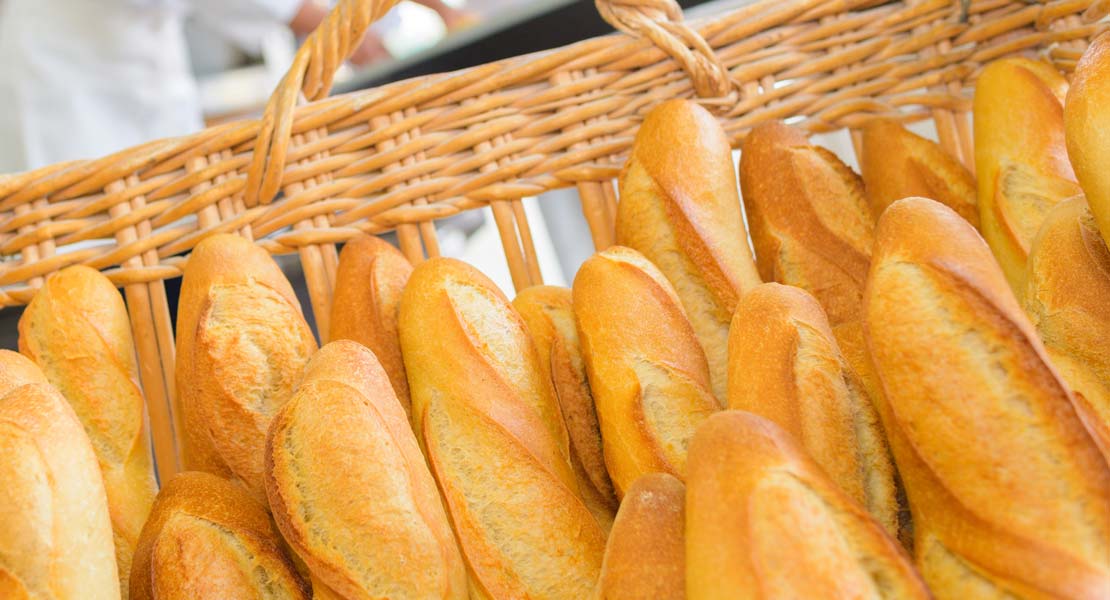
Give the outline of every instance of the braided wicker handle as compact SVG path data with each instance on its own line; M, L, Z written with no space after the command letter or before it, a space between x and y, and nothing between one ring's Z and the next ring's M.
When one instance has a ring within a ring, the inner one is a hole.
M248 207L270 203L281 187L295 109L299 101L314 101L327 97L336 71L357 47L369 26L387 13L400 0L340 0L322 23L308 38L296 54L292 65L267 102L247 174L244 201ZM691 79L698 95L712 103L715 97L726 103L735 98L735 90L727 70L704 39L682 21L682 12L675 0L595 0L600 15L616 29L649 40L678 62Z

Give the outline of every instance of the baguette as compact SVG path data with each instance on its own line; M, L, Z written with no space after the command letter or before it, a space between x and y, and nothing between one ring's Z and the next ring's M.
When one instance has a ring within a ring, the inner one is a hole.
M565 421L569 439L571 463L583 500L606 530L610 529L617 507L615 493L604 462L601 438L594 401L588 384L584 361L581 354L572 306L572 293L570 289L550 286L532 286L519 293L513 301L513 306L521 316L539 353L539 366L545 377L551 380Z
M170 479L157 496L150 518L143 527L130 576L132 596L135 600L212 598L309 599L309 589L282 548L282 541L264 506L238 485L213 475L201 472L183 472Z
M603 443L604 458L619 498L640 475L662 471L684 479L687 443L699 423L720 407L711 390L709 372L705 357L674 289L660 271L638 252L616 245L586 260L573 282L573 303L588 377L595 401Z
M122 596L127 599L131 558L141 530L155 497L156 487L142 393L138 384L138 369L128 314L121 295L112 283L98 271L84 266L72 266L51 275L26 308L19 322L19 345L21 352L39 364L51 384L62 393L82 423L95 451L107 495Z
M383 368L369 349L347 339L326 344L309 362L296 393L274 416L266 443L266 487L270 505L281 533L312 572L313 580L341 598L467 598L466 571L433 480L414 437L406 415Z
M1067 153L1105 243L1110 244L1110 138L1110 58L1110 32L1104 32L1091 43L1079 61L1072 78L1072 86L1067 92L1064 114Z
M242 481L261 500L265 494L262 481L263 449L270 418L291 395L305 363L317 347L314 337L304 319L293 289L269 254L246 239L227 233L207 238L196 246L186 265L180 295L177 324L176 379L184 432L183 457L186 469L199 470Z
M10 350L0 349L0 397L10 391L27 384L38 383L49 383L40 367L26 357Z
M937 598L998 597L1039 597L1102 598L1110 588L1110 469L1075 411L1068 390L1051 367L1030 320L1025 316L986 244L966 221L942 204L913 197L892 204L880 221L865 304L867 344L882 388L880 412L907 494L914 520L916 561Z
M60 393L46 383L43 374L35 374L29 360L5 350L0 357L0 371L6 388L0 397L0 598L55 598L61 600L107 600L121 598L106 494L93 448L75 413Z
M768 282L752 290L740 301L730 333L729 408L751 412L767 418L794 436L846 495L865 508L892 535L898 535L899 506L892 459L875 409L864 392L861 382L842 357L825 315L817 301L802 289Z
M1069 84L1052 66L1044 62L1015 57L995 61L988 65L977 81L974 100L974 135L981 231L1016 294L1023 294L1026 263L1032 241L1047 213L1058 202L1080 193L1065 147L1063 102Z
M691 600L766 598L851 598L928 599L930 594L899 545L864 510L838 489L790 436L772 422L751 413L730 410L712 416L700 426L690 446L686 504L687 593Z
M1073 390L1077 409L1106 456L1110 457L1110 252L1104 244L1084 198L1078 197L1060 203L1049 213L1033 243L1029 257L1024 300L1026 310L1037 329L1053 364Z
M874 216L878 218L892 202L906 197L917 196L928 197L948 206L975 227L979 226L980 218L976 195L976 181L966 167L940 147L937 143L912 133L896 120L878 119L870 122L863 128L860 163L861 173Z
M728 327L739 296L760 282L746 238L728 139L710 112L686 100L672 100L655 107L642 122L619 180L620 199L616 220L616 243L639 251L660 268L676 289L708 361L714 394L723 404L726 393Z
M685 486L673 476L663 473L651 473L638 478L629 489L621 505L608 540L596 597L600 600L680 600L685 598Z
M339 255L330 328L330 341L345 339L356 341L372 350L389 377L392 386L407 415L411 415L411 402L398 339L397 320L401 295L413 268L402 253L380 238L369 236L359 236L346 243Z
M535 348L519 315L493 283L472 267L454 259L434 258L416 267L402 297L399 322L401 345L412 396L415 428L444 499L458 540L469 567L473 594L479 598L529 597L538 599L587 597L597 578L604 550L605 533L579 497L570 463L567 434L551 382L544 378Z

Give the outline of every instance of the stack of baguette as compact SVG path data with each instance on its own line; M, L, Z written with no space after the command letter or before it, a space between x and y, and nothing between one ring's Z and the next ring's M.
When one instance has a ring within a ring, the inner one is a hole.
M340 256L328 344L319 349L291 286L268 253L236 235L215 235L199 243L186 265L177 324L177 413L185 471L156 488L126 308L109 280L95 270L73 266L49 278L20 320L20 354L0 350L0 598L453 599L1110 598L1110 184L1110 37L1103 37L1080 62L1072 88L1046 65L1022 58L987 67L975 102L977 183L961 161L894 121L874 122L861 133L862 175L782 122L760 124L744 141L738 174L724 134L711 113L686 100L662 103L645 118L620 181L616 241L583 263L570 288L532 287L510 300L482 273L456 259L434 258L413 266L388 243L367 236L347 243Z

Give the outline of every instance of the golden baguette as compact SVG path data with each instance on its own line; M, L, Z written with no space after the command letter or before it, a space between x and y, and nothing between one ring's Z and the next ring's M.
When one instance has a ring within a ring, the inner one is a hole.
M616 220L616 243L637 250L653 262L674 285L708 361L713 391L722 403L726 395L727 337L730 320L740 295L761 282L746 240L730 147L722 128L708 111L686 100L672 100L655 107L641 124L620 178L620 199Z
M1021 309L989 249L977 232L953 211L934 201L912 197L892 204L880 220L866 302L867 344L883 389L880 411L913 514L917 563L937 598L1000 597L1104 598L1110 584L1110 468L1077 415L1068 392L1049 362L1033 327Z
M639 476L652 472L665 472L684 479L687 443L699 423L721 407L712 393L706 360L675 291L660 271L641 254L625 247L614 246L589 258L580 268L573 283L573 303L585 363L598 414L606 464L619 498Z
M183 472L170 479L159 493L149 519L143 528L130 577L133 600L162 600L204 598L256 598L266 600L307 600L310 596L309 588L283 550L282 541L271 521L266 508L239 485L204 472Z
M685 598L685 486L673 476L663 473L651 473L638 478L629 489L622 502L607 543L602 569L595 598L602 600L680 600Z
M413 269L403 254L381 238L370 236L359 236L346 243L339 255L330 328L330 341L345 339L356 341L372 350L389 377L393 388L407 415L411 415L411 402L398 339L398 312L402 292Z
M141 530L155 497L156 487L149 438L146 427L143 396L138 384L138 369L128 314L121 295L112 283L98 271L84 266L72 266L51 275L26 308L19 322L19 345L21 352L39 364L51 384L63 394L82 423L95 451L106 488L122 596L127 599L131 558Z
M905 197L918 196L928 197L948 206L975 227L979 226L980 218L976 195L976 181L966 167L934 142L911 132L896 120L878 119L870 122L863 128L860 163L861 173L874 216L878 218L891 203Z
M354 341L342 340L324 345L309 362L296 393L274 416L266 444L266 490L275 520L284 537L309 568L314 578L340 598L467 598L466 571L433 480L387 374L370 350Z
M521 291L513 301L513 306L521 316L539 353L539 366L544 375L552 381L569 436L571 463L583 500L607 531L611 526L618 503L604 462L602 443L594 401L588 384L584 361L581 354L572 305L572 293L570 289L551 286L533 286Z
M769 419L795 437L845 494L869 511L888 533L896 536L899 532L896 478L889 449L878 416L859 379L844 360L822 309L813 296L796 287L767 283L752 290L740 301L730 332L729 408L751 412Z
M691 600L721 599L842 598L928 599L930 594L899 545L863 509L844 494L808 456L791 436L771 422L751 413L729 410L712 416L700 426L691 443L686 502L686 591Z
M1104 32L1091 43L1079 61L1073 74L1071 87L1067 92L1064 114L1067 153L1105 243L1110 244L1110 143L1107 138L1110 127L1110 32Z
M412 395L414 425L446 503L458 541L469 566L473 594L479 598L582 598L589 594L596 580L604 551L605 533L577 494L574 475L569 463L567 433L550 381L544 378L535 348L519 315L495 285L475 269L454 259L434 258L415 268L403 295L400 313L400 340Z
M1063 101L1069 85L1063 76L1047 63L1020 57L1013 57L991 62L977 80L974 101L974 134L981 232L997 259L1013 290L1019 295L1024 292L1025 265L1032 241L1047 213L1056 203L1080 193L1065 148Z
M1060 203L1049 213L1033 243L1027 266L1025 307L1038 331L1053 364L1073 391L1077 408L1105 455L1110 457L1110 253L1099 234L1097 227L1084 199L1078 197Z
M177 319L176 380L184 432L183 457L186 469L203 471L240 480L260 499L264 497L262 477L264 443L271 416L288 400L308 358L316 349L316 342L303 317L301 308L290 284L267 251L236 235L219 234L206 239L195 247L184 270Z
M10 351L0 351L0 378L6 387L0 391L0 599L47 598L62 600L108 600L120 598L120 586L113 545L112 529L104 485L91 443L72 408L27 359Z

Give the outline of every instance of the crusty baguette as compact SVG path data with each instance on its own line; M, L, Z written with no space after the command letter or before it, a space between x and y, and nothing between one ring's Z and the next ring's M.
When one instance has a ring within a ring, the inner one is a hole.
M617 500L604 462L601 437L594 401L590 391L577 333L572 305L571 289L551 286L533 286L521 291L513 301L513 305L522 318L539 354L539 368L552 381L569 436L571 462L582 498L606 531L610 528L617 508Z
M608 540L596 597L601 600L680 600L685 598L685 486L673 476L663 473L653 473L642 476L633 483L622 502Z
M138 369L128 314L121 295L112 283L98 271L84 266L72 266L51 275L26 308L19 322L19 345L21 352L39 364L51 384L62 393L76 413L92 443L104 480L112 526L122 597L126 599L132 553L155 496L156 488L149 438L144 417L144 400L138 384Z
M906 197L917 196L929 197L950 207L975 227L979 226L980 217L977 203L975 179L965 166L934 142L911 132L895 120L877 119L868 123L862 130L860 167L868 198L876 219L893 202Z
M1063 101L1068 88L1068 82L1049 63L1014 56L993 62L985 68L977 81L974 102L974 135L981 231L1016 294L1024 292L1025 265L1032 241L1046 214L1056 203L1080 193L1065 148Z
M264 506L239 485L205 472L183 472L170 479L158 494L150 518L143 527L130 576L133 600L216 598L253 598L269 600L309 599L309 588L283 550L282 541Z
M8 599L113 600L121 597L107 499L96 456L88 437L72 408L41 374L35 376L28 360L6 350L0 357L0 371L5 384L15 385L0 392L0 403L0 598ZM20 379L41 381L16 385Z
M289 282L266 251L240 236L222 234L209 237L196 246L186 265L179 300L176 342L178 404L184 430L183 457L186 469L199 470L243 481L260 499L265 496L262 479L264 441L271 417L288 399L316 343Z
M686 503L686 591L691 600L721 599L840 598L925 599L930 595L902 549L865 510L842 493L790 435L768 420L750 413L730 410L712 416L700 426L690 445Z
M40 367L26 357L10 350L0 349L0 396L23 385L34 383L49 383Z
M411 415L411 403L400 348L397 329L398 311L402 292L413 268L402 253L382 239L372 236L359 236L348 242L340 253L336 276L330 331L330 341L345 339L356 341L372 350L386 372L407 415Z
M730 320L740 295L760 282L746 238L729 144L719 124L708 111L685 99L661 103L648 114L638 131L630 155L620 177L620 200L616 220L616 243L638 250L654 263L674 285L708 361L714 393L723 404L726 395L727 337Z
M638 252L621 246L614 246L584 261L573 283L573 304L585 363L598 414L605 461L619 498L641 474L664 471L682 479L685 473L687 443L699 423L721 407L711 392L709 371L701 347L672 285L654 265Z
M1082 196L1060 203L1049 213L1033 243L1027 266L1025 307L1038 331L1053 364L1073 391L1077 408L1106 456L1110 457L1110 253L1100 236L1092 215Z
M466 570L433 480L387 374L370 350L354 341L342 340L326 344L310 361L295 394L274 416L266 444L266 491L275 520L284 537L309 568L314 579L342 598L467 598Z
M730 331L729 408L748 411L771 420L795 437L836 484L851 498L869 511L889 534L898 535L899 506L892 459L878 416L859 379L843 358L823 310L813 296L796 287L768 283L755 288L741 299Z
M1080 60L1072 77L1072 84L1067 93L1064 115L1068 156L1075 172L1105 243L1110 244L1110 32L1105 32L1093 41Z
M605 533L579 497L569 459L567 432L550 381L544 378L536 351L519 315L495 285L475 269L454 259L434 258L415 268L403 295L400 313L400 340L412 396L414 425L446 503L458 541L469 567L475 597L581 598L588 595L596 580L604 551Z
M913 197L894 203L880 219L865 304L868 347L882 388L880 412L913 513L916 558L923 575L938 598L1001 597L1103 598L1110 584L1110 468L1074 410L1068 391L1050 365L1031 322L1024 314L985 242L967 222L941 203Z

